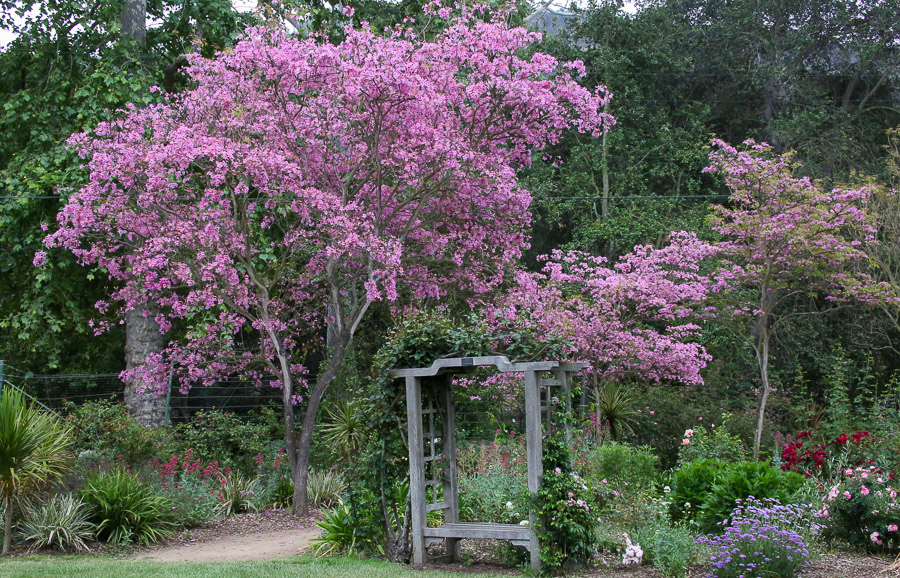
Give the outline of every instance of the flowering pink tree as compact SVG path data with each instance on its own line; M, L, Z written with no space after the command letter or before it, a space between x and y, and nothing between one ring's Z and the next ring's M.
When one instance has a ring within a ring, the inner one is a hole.
M702 241L693 233L672 233L665 247L639 246L610 267L605 258L578 252L553 252L540 273L518 272L514 288L492 312L493 321L501 327L531 327L537 334L565 342L567 357L589 363L598 401L602 385L629 379L670 380L686 383L702 383L701 371L710 359L703 346L696 342L701 330L694 319L707 313L700 308L712 283L700 271L700 263L718 252L715 247Z
M111 296L117 318L153 298L160 305L157 320L164 333L177 324L186 335L139 369L141 379L165 390L164 374L177 368L184 388L237 374L282 388L287 454L294 474L294 511L305 512L309 451L319 404L341 367L350 342L373 302L442 297L450 290L482 295L495 287L526 245L530 195L517 186L515 168L529 163L533 151L553 142L569 127L598 136L613 123L602 111L608 96L602 87L592 92L579 86L572 75L584 74L581 63L562 63L543 53L523 56L538 34L465 13L429 41L402 27L383 37L368 30L349 30L342 44L289 37L275 30L254 29L232 49L211 60L194 57L188 71L194 88L157 106L128 110L121 119L72 138L72 143L87 160L90 181L59 214L61 228L47 238L48 245L68 247L85 263L103 266L118 284ZM328 359L313 385L307 383L302 352L326 324L333 328ZM295 435L294 406L304 410L299 436Z
M885 299L885 289L860 269L860 264L866 259L865 246L874 242L874 217L864 208L874 189L823 191L807 178L796 178L786 157L772 157L767 146L749 141L741 151L717 139L710 157L712 163L705 171L722 173L731 194L728 205L714 207L713 228L725 237L720 244L725 261L716 276L715 292L725 292L723 315L740 326L756 356L762 385L753 455L758 457L766 403L772 391L768 370L771 340L786 320L794 316L821 314L852 303L876 303ZM803 302L813 306L797 308L797 297L811 297Z

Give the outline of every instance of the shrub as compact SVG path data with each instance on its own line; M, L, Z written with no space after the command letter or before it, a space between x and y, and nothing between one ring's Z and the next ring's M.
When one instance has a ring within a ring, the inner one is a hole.
M226 516L244 512L256 511L258 507L256 494L259 488L259 477L246 478L239 474L232 473L222 479L219 489L222 501L218 508Z
M673 474L671 483L673 490L671 494L670 515L674 521L693 521L699 517L701 508L708 498L714 485L723 474L723 470L727 467L727 463L717 460L700 460L685 464Z
M748 456L742 441L738 436L729 433L726 424L730 416L725 414L720 425L711 427L711 433L702 425L685 431L681 446L679 450L678 463L683 464L698 460L712 459L729 462L744 461Z
M781 468L802 473L820 480L840 479L844 470L875 463L875 458L881 458L879 462L883 461L882 441L871 435L869 431L859 430L848 435L843 431L832 439L817 438L811 430L799 432L795 439L791 441L789 435L781 454Z
M892 484L891 477L874 466L846 470L842 481L830 488L826 496L822 498L823 506L819 514L826 524L825 537L830 540L840 539L856 547L864 548L870 551L897 550L900 546L900 506L897 499L898 490Z
M199 411L189 423L175 425L174 429L181 451L192 450L195 457L205 462L216 460L222 469L232 469L246 476L258 475L258 462L260 453L268 451L274 440L280 437L276 424L281 423L273 414L271 409L263 409L259 415L248 418L242 418L231 413L218 410Z
M96 534L99 539L119 544L135 542L144 545L159 541L170 535L175 526L173 515L173 502L167 497L160 494L133 474L119 470L94 475L82 490L82 497L91 510L91 519L97 526Z
M322 531L321 535L310 542L317 544L315 552L316 556L325 556L338 553L349 554L358 550L369 551L378 549L377 545L370 541L362 538L358 535L356 523L348 505L341 502L333 511L325 512L322 519L316 523Z
M496 463L492 463L483 471L469 473L461 472L459 478L459 500L460 516L462 520L469 521L507 523L517 523L528 518L530 498L528 493L527 478Z
M710 545L712 553L710 559L713 570L708 576L719 578L737 578L751 575L789 578L804 570L809 564L809 555L801 531L812 537L817 531L819 526L812 521L812 511L798 506L784 506L772 500L762 502L751 498L745 501L740 501L732 513L730 522L722 535L702 537L697 542Z
M684 519L694 524L703 532L716 532L719 522L728 518L737 501L753 496L762 499L774 498L784 503L790 503L805 484L804 476L774 468L764 462L749 462L727 463L717 460L703 460L689 463L675 473L673 480L674 488L670 512L674 520Z
M655 485L659 480L658 467L659 461L648 446L637 447L615 441L592 447L579 455L576 464L588 485L599 486L604 483L619 491L644 491Z
M84 453L108 464L116 460L129 464L142 464L159 455L170 442L166 428L144 428L128 415L126 405L108 400L100 400L79 405L69 404L70 412L65 420L73 433L76 453Z
M154 472L161 490L166 493L174 502L173 516L178 526L190 528L202 526L220 515L220 503L222 499L220 487L224 477L215 461L206 464L194 459L192 451L188 450L181 459L175 454L168 462L160 463L157 459L147 464Z
M591 513L588 489L581 478L571 470L572 457L564 440L559 433L544 440L543 453L543 475L535 506L539 526L536 531L540 539L540 557L542 565L549 572L563 567L571 562L588 562L594 550L594 536L597 524L595 514Z
M336 472L330 471L311 471L309 473L307 485L307 493L309 502L317 507L324 508L330 508L337 505L341 502L343 493L346 489L346 484L342 475Z
M193 477L185 477L176 481L171 490L171 497L174 503L173 517L176 525L185 528L194 528L202 526L221 517L220 500L217 487L212 488L201 479Z
M48 501L41 504L31 504L25 508L23 520L20 525L20 530L25 540L35 549L47 547L62 551L90 551L85 542L94 535L94 525L88 520L89 512L82 500L68 494L56 495Z
M277 508L288 508L292 504L293 492L293 481L289 471L279 471L270 474L264 477L261 482L261 489L258 494L258 504L262 506L269 506Z
M635 542L641 544L645 555L644 560L653 564L665 578L684 578L687 574L688 568L695 559L697 547L695 535L683 526L671 526L663 521L657 520L653 520L640 526L632 535Z
M12 518L18 501L60 477L69 463L69 451L72 441L70 434L54 416L27 404L22 393L7 387L0 396L0 496L4 513L3 519L4 537L2 551L4 555L8 552L12 533Z
M466 521L517 523L528 517L530 498L528 491L526 461L523 438L512 431L497 430L497 437L488 444L473 444L458 452L459 496L460 518Z

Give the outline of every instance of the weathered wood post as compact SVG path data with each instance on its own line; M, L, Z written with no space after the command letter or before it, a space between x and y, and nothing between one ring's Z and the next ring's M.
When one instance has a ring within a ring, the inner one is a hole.
M540 391L536 372L532 370L524 371L526 428L527 474L529 492L533 501L539 491L542 474L542 429ZM539 540L535 531L538 522L533 507L529 507L529 524L532 529L530 540L530 560L532 570L536 571L540 570L540 563Z
M449 505L445 510L445 523L459 523L459 518L457 457L456 452L455 429L455 412L451 382L452 376L445 376L442 382L442 404L444 409L443 422L443 446L442 451L448 470L445 475L443 487L444 493L444 502ZM446 538L445 543L446 551L452 561L458 561L460 557L460 542L458 538Z
M410 493L412 522L411 527L411 533L413 552L413 563L420 566L426 562L426 555L424 529L426 525L426 507L425 500L419 497L425 495L425 488L421 398L421 377L406 376L406 383L410 480Z

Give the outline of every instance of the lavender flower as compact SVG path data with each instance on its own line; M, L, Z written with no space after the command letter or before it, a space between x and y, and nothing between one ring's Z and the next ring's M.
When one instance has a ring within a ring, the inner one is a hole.
M815 521L813 508L794 505L782 505L776 500L759 501L752 497L740 502L733 512L723 535L698 538L698 543L708 544L711 550L710 563L713 570L707 574L708 578L790 577L803 572L809 564L809 554L801 533L809 536L816 535L822 527Z

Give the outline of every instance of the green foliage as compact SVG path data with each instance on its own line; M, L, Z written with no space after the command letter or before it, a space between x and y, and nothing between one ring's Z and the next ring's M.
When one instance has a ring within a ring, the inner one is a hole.
M639 526L631 535L632 540L636 543L640 544L644 552L644 563L652 563L665 578L685 578L692 563L697 560L696 536L685 526L670 526L665 520L651 519L645 523Z
M85 541L91 539L94 533L94 525L90 522L88 509L81 499L69 494L58 494L44 502L33 503L26 507L19 529L24 539L34 549L48 547L61 551L89 551Z
M564 438L560 433L544 439L543 448L543 473L540 490L535 498L535 513L538 523L536 531L540 539L540 556L543 572L551 574L570 563L586 563L593 553L596 518L591 512L587 487L571 468L573 458Z
M711 427L711 434L705 427L701 426L686 431L683 440L687 440L687 444L683 444L679 452L678 460L679 464L702 460L719 460L729 462L744 461L748 456L743 443L741 439L727 430L726 424L731 415L723 414L720 425Z
M279 470L265 477L263 487L260 493L258 501L261 505L270 506L277 508L286 508L290 506L292 502L294 486L290 471Z
M61 477L71 460L69 453L72 443L71 434L56 417L27 404L23 393L6 386L0 396L0 497L4 511L4 538L2 554L7 554L12 532L12 517L17 501Z
M79 405L69 404L70 411L65 420L73 434L76 451L80 454L86 452L84 458L97 463L103 461L107 464L117 461L123 461L128 464L142 464L161 455L170 443L168 432L162 428L145 428L138 424L135 419L129 416L126 405L109 400L98 400Z
M279 439L278 426L280 422L271 409L264 409L258 415L242 418L232 413L219 410L198 411L189 423L174 425L173 432L177 439L177 446L180 451L192 450L195 457L203 461L218 461L222 469L229 468L246 476L252 476L258 473L257 460L261 452L267 452L272 444L272 440Z
M824 537L829 542L840 541L857 548L873 552L900 551L900 517L896 514L900 505L894 483L885 473L873 466L849 469L842 473L839 483L831 485L822 500L823 508L820 513L825 524Z
M7 338L0 341L0 357L18 366L41 371L48 367L72 371L120 371L123 357L123 338L119 330L97 338L88 322L98 314L93 305L107 292L105 270L81 267L70 253L51 253L48 264L38 269L31 264L36 251L43 250L41 224L52 225L62 202L84 182L77 155L66 148L66 140L72 133L88 130L130 102L142 107L154 100L148 89L153 83L174 92L180 83L179 69L187 63L183 55L194 50L195 39L202 37L201 52L207 56L231 43L234 36L254 16L236 12L227 1L201 0L187 4L168 1L147 3L149 21L154 22L143 48L121 34L121 2L62 2L51 5L27 0L3 3L0 13L4 30L15 37L0 51L0 158L0 310L0 326ZM28 18L12 18L19 11Z
M621 492L637 493L651 489L659 480L659 460L648 446L635 446L618 442L607 442L600 445L591 447L580 454L576 463L588 486L599 487L604 484Z
M118 469L94 475L81 491L84 502L91 508L91 519L97 526L96 534L99 539L118 544L134 543L148 545L166 538L171 534L175 526L172 500L158 492L133 474Z
M459 498L460 520L474 522L517 523L528 518L528 514L530 498L528 492L526 476L508 468L504 468L501 463L491 463L484 469L469 472L461 471L459 477Z
M346 460L358 450L364 433L364 420L356 405L351 402L347 402L334 409L326 412L326 423L320 427L324 440L340 455Z
M701 533L713 533L721 530L718 524L728 518L737 501L752 497L762 500L776 499L785 504L795 503L795 498L805 484L805 477L799 474L774 468L765 462L741 462L731 463L720 460L700 460L685 464L675 472L672 480L673 490L671 497L670 514L673 520L687 522L695 526Z
M249 478L233 472L222 480L219 490L221 494L221 502L219 509L223 515L228 516L240 513L256 511L258 507L257 493L260 488L260 477Z
M629 386L620 382L608 381L595 392L596 396L595 402L602 429L604 426L608 429L610 438L614 441L618 441L626 434L634 434L632 423L637 414L635 407L635 401Z
M202 479L195 475L182 475L177 481L173 481L169 494L174 503L173 517L176 526L184 528L194 528L201 527L214 520L218 519L221 515L220 503L217 491Z
M342 497L346 489L346 483L343 477L340 473L328 470L320 471L311 470L308 475L307 492L310 503L319 508L333 508L342 502Z
M338 506L332 511L324 513L323 518L316 523L322 530L322 534L310 542L316 545L315 555L320 556L327 556L333 554L350 554L360 551L371 551L378 548L377 542L364 538L358 530L356 522L358 518L352 514L349 505L339 501Z

